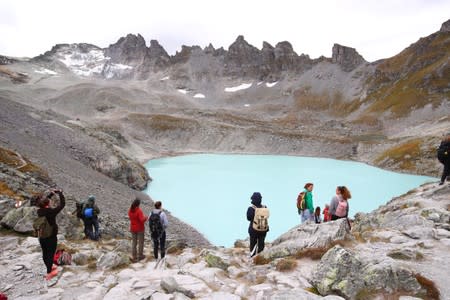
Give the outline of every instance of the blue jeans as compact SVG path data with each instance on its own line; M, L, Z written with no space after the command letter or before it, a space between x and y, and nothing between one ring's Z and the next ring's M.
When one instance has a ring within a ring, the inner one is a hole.
M301 217L301 223L303 223L310 220L312 221L314 220L314 216L313 215L310 211L309 209L306 209L302 212Z

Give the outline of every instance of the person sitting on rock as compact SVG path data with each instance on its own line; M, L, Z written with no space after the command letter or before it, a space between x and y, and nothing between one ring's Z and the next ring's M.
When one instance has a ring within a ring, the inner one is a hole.
M53 261L54 255L56 251L57 246L57 242L58 226L56 222L56 217L61 211L65 206L65 198L63 194L62 190L55 189L48 193L43 193L37 203L38 207L37 214L38 217L45 217L48 223L52 229L51 236L43 238L39 237L39 242L42 250L42 254L43 260L47 270L46 281L51 279L58 274L58 270L53 265ZM59 203L55 208L50 207L50 200L56 193L59 198Z
M82 211L84 226L85 224L85 235L92 240L99 240L99 228L98 215L100 211L98 207L95 203L95 199L96 199L94 195L90 195L87 200L83 205Z
M144 239L145 223L148 219L148 217L144 215L140 207L140 201L137 197L132 203L130 208L128 214L130 221L130 229L132 236L132 261L136 262L145 258L143 253L144 243Z
M331 217L329 213L329 204L326 204L324 209L323 212L324 217L323 218L323 222L327 222L331 220Z
M351 194L347 187L343 186L338 186L336 189L336 194L332 199L330 205L329 213L331 216L331 220L336 220L340 218L347 218L348 216L349 209L348 200L349 199L351 198Z
M444 167L439 185L443 185L445 181L450 175L450 133L444 137L444 138L441 142L441 143L438 149L437 154L438 159L444 166Z
M320 224L322 222L321 215L321 211L320 206L317 206L314 213L314 219L316 224Z

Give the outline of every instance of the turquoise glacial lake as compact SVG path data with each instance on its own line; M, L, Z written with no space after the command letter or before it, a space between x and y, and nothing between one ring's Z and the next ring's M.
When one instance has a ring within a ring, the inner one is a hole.
M236 239L245 239L248 235L247 231L249 223L246 219L246 211L250 204L250 197L253 192L261 192L263 202L270 210L269 224L271 228L265 241L271 241L301 222L297 212L296 203L297 196L307 182L314 182L313 199L314 205L323 208L325 204L330 202L335 193L336 186L345 184L350 190L353 198L349 201L350 215L360 212L369 212L392 199L424 183L437 181L437 178L404 174L387 171L361 163L320 158L270 155L239 155L195 154L182 156L150 160L145 166L153 179L146 191L153 199L162 201L164 209L168 210L174 215L197 229L215 245L229 247L233 245Z

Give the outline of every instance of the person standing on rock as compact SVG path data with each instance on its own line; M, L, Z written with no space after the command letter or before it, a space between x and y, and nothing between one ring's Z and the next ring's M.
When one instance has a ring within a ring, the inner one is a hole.
M336 194L332 199L330 203L329 213L331 216L331 221L336 220L342 218L347 218L348 216L349 208L348 199L352 198L351 197L351 194L347 187L343 186L338 186L336 189Z
M269 230L268 224L267 220L269 216L269 213L267 207L261 204L262 198L261 194L258 192L254 192L251 197L251 205L247 211L247 220L250 222L248 230L249 235L250 239L250 256L252 257L258 253L263 252L265 245L265 239L266 235ZM263 222L259 222L255 219L258 219Z
M443 185L445 181L450 175L450 133L442 140L437 152L437 155L438 159L444 166L443 172L441 178L439 185Z
M140 207L140 200L136 198L132 203L130 208L128 214L130 221L130 229L132 236L132 261L135 262L139 261L145 258L143 253L144 243L144 239L145 223L148 219L148 217L144 215Z
M314 221L314 208L312 192L314 186L313 183L306 183L304 187L305 199L306 207L303 211L301 215L301 222L303 223L307 221Z
M166 231L168 224L168 219L166 213L162 209L162 201L158 201L154 203L155 207L151 212L149 218L149 224L151 236L153 243L153 250L154 258L158 260L158 250L160 250L161 258L162 260L165 256Z
M58 274L58 270L56 268L52 268L53 266L53 258L56 251L57 246L57 242L58 226L56 222L56 217L59 212L65 207L65 198L63 194L62 190L56 189L47 194L43 193L38 201L38 207L37 213L38 217L45 217L48 223L52 228L52 233L50 237L43 238L39 238L39 242L42 250L42 255L44 263L46 267L47 271L46 279L49 280ZM59 198L59 203L55 208L50 207L50 200L56 193Z
M92 240L99 240L99 226L98 217L100 210L96 204L94 199L96 199L94 195L90 195L87 201L83 205L82 211L84 226L85 224L85 235Z

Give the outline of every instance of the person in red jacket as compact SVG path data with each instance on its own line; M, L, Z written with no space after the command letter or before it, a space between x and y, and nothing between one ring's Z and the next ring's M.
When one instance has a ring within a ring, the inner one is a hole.
M140 206L140 200L136 198L132 203L130 208L128 214L130 221L130 229L132 236L132 261L136 262L146 258L143 254L144 242L145 223L148 219L148 217L144 215L142 211L139 206Z
M325 222L331 221L331 215L329 213L329 204L326 204L324 209L323 212L324 217L323 220Z

